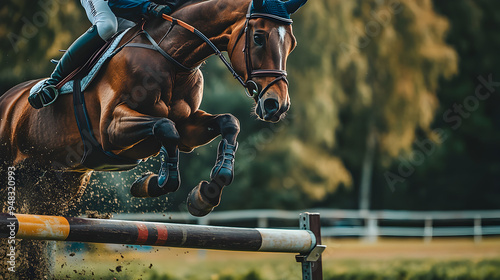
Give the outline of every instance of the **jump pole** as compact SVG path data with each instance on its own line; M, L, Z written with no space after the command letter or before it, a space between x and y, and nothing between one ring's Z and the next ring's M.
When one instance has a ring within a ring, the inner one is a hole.
M298 253L297 261L302 263L303 280L322 280L321 254L327 246L321 245L319 214L309 213L301 213L300 218L300 230L226 227L167 223L128 221L107 219L98 219L37 215L0 213L0 238L9 238L39 240L70 241L81 242L157 246L238 251L248 251Z

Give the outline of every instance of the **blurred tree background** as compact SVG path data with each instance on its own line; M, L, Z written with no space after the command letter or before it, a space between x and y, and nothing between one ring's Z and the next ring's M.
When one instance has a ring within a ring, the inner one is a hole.
M221 210L260 208L297 209L314 207L424 210L497 209L500 201L500 131L499 88L500 39L496 33L500 26L500 2L484 0L433 1L429 0L361 0L351 1L329 0L311 0L294 15L294 31L299 44L289 58L288 66L292 106L286 119L276 125L260 122L251 113L252 102L217 59L211 58L202 68L205 75L205 95L201 108L212 113L232 113L240 120L242 128L236 162L236 179L224 192ZM53 68L49 61L90 26L78 0L10 0L0 3L0 93L20 82L49 75ZM148 170L157 170L158 162L154 158L131 172L111 173L95 173L92 185L85 194L84 210L115 211L175 211L182 209L186 194L201 180L207 180L216 156L217 140L181 157L182 188L167 198L147 199L131 198L128 189L137 176Z

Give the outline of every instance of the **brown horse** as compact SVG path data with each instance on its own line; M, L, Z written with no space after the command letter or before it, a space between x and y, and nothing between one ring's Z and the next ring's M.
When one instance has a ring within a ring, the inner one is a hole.
M95 141L102 154L111 155L111 160L101 157L85 162L87 143L78 128L74 113L72 95L62 95L54 104L39 110L32 109L27 101L30 89L37 81L29 81L13 87L0 98L0 146L1 170L5 173L10 166L17 168L19 176L30 174L18 191L28 193L18 197L18 203L25 203L21 211L45 214L58 214L66 209L69 203L81 195L93 170L124 170L133 168L141 160L160 154L162 163L159 175L147 174L133 184L131 191L134 196L143 197L163 195L176 190L180 184L178 169L178 151L189 152L221 135L217 160L208 182L202 181L188 196L188 208L193 215L207 215L219 202L222 189L232 181L239 123L231 114L212 115L199 109L203 94L203 76L198 66L217 50L227 51L237 79L251 92L256 104L256 113L263 121L278 122L290 106L285 68L287 57L296 45L289 19L271 12L275 7L265 5L273 4L285 9L288 15L296 11L305 1L255 0L211 0L207 1L190 1L171 16L183 21L155 19L136 26L127 32L120 44L128 44L107 63L85 92L86 113ZM203 33L211 42L203 41ZM160 49L151 48L156 42Z

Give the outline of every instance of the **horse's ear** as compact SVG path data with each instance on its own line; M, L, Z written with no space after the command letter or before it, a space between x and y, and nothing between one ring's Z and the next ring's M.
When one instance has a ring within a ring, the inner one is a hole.
M303 5L308 1L306 0L290 0L284 3L284 4L289 14L293 14L295 12Z
M264 4L265 0L253 0L253 5L254 9L261 9Z

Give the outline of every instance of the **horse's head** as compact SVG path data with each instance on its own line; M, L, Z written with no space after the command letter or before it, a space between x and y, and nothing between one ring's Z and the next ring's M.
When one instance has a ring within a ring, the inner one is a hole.
M290 15L303 5L307 0L292 0L285 2L278 0L252 0L246 20L240 32L231 36L229 47L231 61L239 75L245 79L247 94L256 101L255 113L263 121L278 122L290 108L290 98L288 92L288 82L286 78L286 64L287 58L297 44L292 31Z

